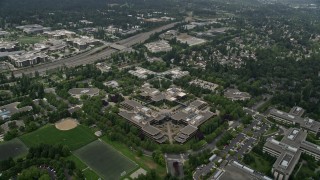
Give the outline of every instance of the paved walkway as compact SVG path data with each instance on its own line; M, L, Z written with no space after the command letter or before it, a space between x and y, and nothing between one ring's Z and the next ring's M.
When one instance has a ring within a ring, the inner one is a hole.
M166 122L167 129L167 133L169 140L170 144L173 144L172 134L171 129L171 124L169 121L167 124Z

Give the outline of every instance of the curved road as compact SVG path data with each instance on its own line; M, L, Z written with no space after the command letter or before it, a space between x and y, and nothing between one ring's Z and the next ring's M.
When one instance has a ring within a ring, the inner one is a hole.
M98 60L105 58L110 57L112 53L118 52L118 50L112 49L110 48L106 45L102 46L102 47L88 51L78 55L60 60L29 67L23 68L16 70L12 71L15 76L18 77L23 75L21 74L32 74L36 72L37 70L42 76L48 70L56 69L65 66L69 67L73 67L81 65L89 64L93 63ZM141 43L147 40L152 34L166 30L171 28L175 26L177 23L171 23L155 29L148 32L141 33L126 39L121 40L115 43L124 46L128 48L131 47L136 44ZM102 49L105 49L101 51L98 51Z

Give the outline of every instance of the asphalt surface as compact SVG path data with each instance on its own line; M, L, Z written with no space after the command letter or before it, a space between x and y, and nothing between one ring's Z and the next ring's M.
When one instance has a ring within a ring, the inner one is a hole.
M118 50L109 48L107 47L109 46L105 45L104 46L76 55L72 57L59 60L34 66L23 68L16 70L12 71L15 76L18 77L23 75L21 74L32 74L36 72L37 71L41 75L45 74L46 71L55 69L60 68L65 66L68 67L73 67L81 65L90 64L95 63L93 62L112 56L110 55L114 53L119 51ZM124 46L128 48L139 43L141 43L147 40L152 34L166 30L171 28L175 26L177 23L170 23L172 24L165 25L148 32L141 33L126 39L121 40L115 43Z

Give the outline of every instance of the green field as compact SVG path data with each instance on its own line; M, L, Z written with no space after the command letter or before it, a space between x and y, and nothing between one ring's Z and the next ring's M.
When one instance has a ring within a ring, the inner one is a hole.
M30 133L24 135L19 138L29 147L35 146L41 144L41 143L53 145L58 144L67 145L70 149L71 150L75 150L95 140L96 138L92 132L89 128L81 125L71 130L65 131L61 131L57 129L56 129L54 125L49 125Z
M73 161L78 169L82 170L83 173L86 179L91 180L98 180L99 178L99 176L93 171L77 157L74 155L72 155L67 158L67 159Z
M114 149L109 145L101 141L97 140L75 151L74 154L85 163L93 170L99 174L102 178L107 180L120 179L123 172L127 173L125 175L131 172L138 167L135 163Z
M17 157L22 156L28 153L28 149L23 142L22 142L18 139L13 139L13 140L6 142L0 144L0 161L8 159L10 157L16 158Z
M31 36L33 37L26 36L22 36L24 37L20 37L16 40L20 43L23 44L33 44L38 43L44 40L45 40L45 38L41 36Z
M136 152L130 149L124 144L120 142L116 141L110 141L107 136L103 136L101 139L114 148L130 159L135 162L142 168L148 171L152 170L151 169L155 170L158 175L163 178L166 176L167 172L166 173L166 168L155 163L152 157L147 156L143 155L144 156L138 156Z

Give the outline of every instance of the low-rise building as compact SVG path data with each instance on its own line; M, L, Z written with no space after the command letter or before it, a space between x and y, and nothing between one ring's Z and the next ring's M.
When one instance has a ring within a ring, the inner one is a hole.
M229 99L233 101L237 101L238 100L243 101L248 100L252 97L251 96L250 94L246 92L242 92L237 89L228 89L224 92L224 96Z
M72 97L80 98L82 94L83 95L87 95L93 97L91 96L95 96L99 95L100 90L97 88L73 88L68 91L70 95L74 96Z
M190 46L194 46L203 44L207 42L206 40L194 37L187 34L179 34L181 35L177 36L177 39L179 42L188 44Z
M290 128L281 141L278 141L272 138L268 138L263 148L263 152L271 155L277 158L276 162L274 163L272 168L272 172L275 178L281 180L288 180L300 158L302 152L312 156L318 161L320 160L320 146L314 144L306 141L307 133L300 129L294 128Z
M219 86L219 85L206 81L198 79L191 81L189 84L198 86L204 89L207 89L211 91L215 91Z
M36 24L32 24L28 25L18 26L15 28L19 29L28 34L34 34L43 33L44 31L48 31L52 28L48 27L43 27L42 25Z
M102 44L101 43L101 41L90 37L84 36L82 36L78 38L67 39L67 43L75 47L80 50L82 50L86 49L90 46L94 46Z
M161 40L159 41L146 44L145 45L150 52L155 53L164 52L168 52L172 50L172 48L168 42L168 41Z
M76 36L76 33L71 31L63 30L57 30L53 31L48 31L44 32L44 35L48 37L49 38L59 39L72 38Z
M318 136L320 131L320 122L314 120L307 117L303 118L301 116L303 115L304 111L302 108L298 107L293 107L290 111L289 113L285 112L275 109L271 109L268 115L268 117L280 123L290 125L298 125L303 129Z
M119 115L126 119L132 123L140 129L149 137L153 139L159 143L164 143L168 138L163 131L155 126L160 125L165 122L170 121L177 125L183 126L175 136L173 133L172 139L180 143L184 143L192 137L198 131L198 127L203 123L209 119L214 115L207 107L206 103L200 100L196 100L192 102L185 108L174 113L158 111L153 110L147 107L136 101L132 100L126 100L121 103L121 107ZM158 94L159 92L153 91Z
M25 52L23 53L11 55L8 56L12 64L17 67L24 67L34 65L48 61L49 57L49 56L43 53L37 52Z
M12 42L0 41L0 52L9 52L16 51L18 46L18 43L16 42Z
M0 30L0 37L5 37L9 35L10 33L9 32Z

